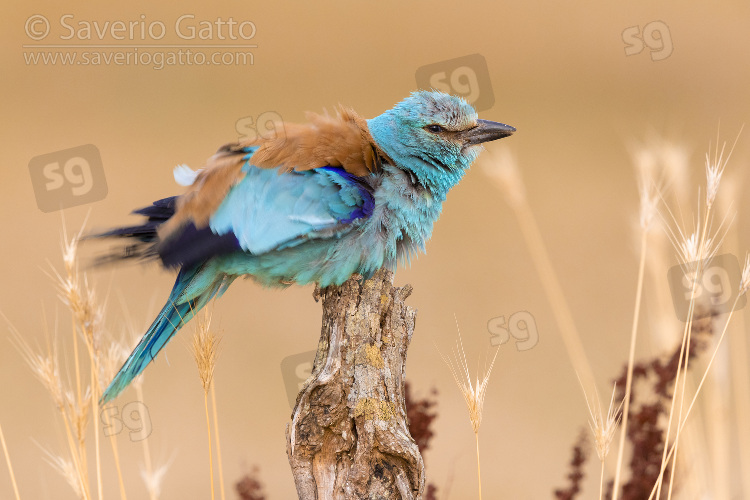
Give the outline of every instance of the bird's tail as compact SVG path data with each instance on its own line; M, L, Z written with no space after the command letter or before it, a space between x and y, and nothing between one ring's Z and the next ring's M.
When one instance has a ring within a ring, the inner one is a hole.
M180 270L168 300L146 333L120 369L101 397L100 404L104 404L113 399L127 387L135 377L139 375L182 326L186 323L216 295L222 293L229 286L229 278L211 271L204 265Z

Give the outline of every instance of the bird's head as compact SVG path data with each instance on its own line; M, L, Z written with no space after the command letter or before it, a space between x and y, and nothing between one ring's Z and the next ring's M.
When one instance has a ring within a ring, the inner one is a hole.
M368 127L378 146L395 161L397 167L412 171L425 186L438 191L446 191L458 182L481 150L483 143L511 135L516 129L500 123L478 119L476 111L464 99L437 91L418 91L378 117L368 120Z

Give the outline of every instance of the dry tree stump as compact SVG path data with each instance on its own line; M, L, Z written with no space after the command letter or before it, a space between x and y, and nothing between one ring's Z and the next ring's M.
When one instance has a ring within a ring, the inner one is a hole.
M404 395L405 362L415 323L416 311L403 303L413 289L408 285L398 289L393 286L393 272L380 270L369 281L355 275L342 285L316 290L314 298L323 300L322 329L312 373L298 395L291 422L287 427L287 451L299 498L323 500L366 499L420 499L424 489L424 464L416 443L409 434Z

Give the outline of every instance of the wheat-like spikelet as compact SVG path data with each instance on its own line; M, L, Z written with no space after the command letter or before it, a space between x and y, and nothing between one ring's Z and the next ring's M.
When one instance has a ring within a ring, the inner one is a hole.
M204 392L204 402L208 437L211 489L211 496L212 500L215 498L214 488L213 467L213 456L211 442L211 429L208 406L208 393L212 386L214 372L220 340L210 328L211 316L207 310L203 314L197 318L196 332L193 337L192 346L192 350L198 369L199 375Z
M601 403L597 392L595 392L593 399L593 407L586 394L586 401L590 416L590 420L589 424L594 436L594 445L599 458L603 463L609 452L609 448L613 439L616 430L622 416L621 412L623 400L616 407L614 401L616 389L615 383L607 412L605 416L602 410Z
M87 493L82 487L79 474L76 466L72 460L52 453L42 447L42 450L46 455L45 459L66 481L73 490L75 494L78 498L89 498Z
M199 375L203 389L207 393L211 386L218 352L218 348L220 340L210 328L211 317L207 312L196 318L197 325L195 333L192 340L192 352L198 368Z
M481 424L484 400L486 395L486 391L492 369L499 350L496 350L495 354L489 367L481 378L477 375L474 384L469 373L462 342L460 331L453 352L453 359L441 353L441 357L449 368L453 376L456 383L460 390L468 408L470 421L475 434L478 433Z
M161 486L164 478L174 458L174 454L170 459L160 466L152 470L151 469L141 468L141 476L149 493L150 498L155 499L159 498L161 491Z
M62 381L60 375L60 371L56 337L50 342L48 342L46 355L41 354L36 351L29 345L21 334L4 314L0 312L6 322L11 333L11 340L34 375L48 392L58 410L63 411L65 407L65 401Z
M452 351L453 359L440 353L443 360L449 368L465 400L469 414L470 422L475 435L477 460L479 491L479 499L482 499L478 435L481 424L483 412L483 406L489 380L499 349L496 350L489 367L481 377L477 374L474 384L471 380L461 338L460 329L458 329L458 338Z
M64 233L63 252L63 258L65 270L65 276L56 273L62 301L68 306L73 318L72 334L76 343L78 331L82 336L86 344L90 368L90 387L93 392L88 400L93 414L98 417L99 411L98 405L100 384L99 380L103 313L103 308L98 305L93 287L89 284L87 275L83 272L83 278L78 274L77 256L78 245L85 226L85 221L80 231L69 240ZM94 424L95 459L98 499L102 500L103 496L99 426ZM74 344L75 352L78 405L82 406L84 396L81 392L80 377L80 361L78 357L77 344Z
M48 392L60 415L64 425L70 456L67 462L73 465L77 475L75 492L83 492L83 498L88 498L88 475L86 467L85 442L85 428L88 421L88 406L78 403L85 401L87 405L91 394L87 387L80 400L71 391L66 389L61 378L57 337L55 333L51 341L47 333L47 354L41 354L32 348L20 333L3 314L11 332L11 339L32 372ZM55 470L62 471L65 469L55 466ZM45 326L47 320L43 316Z
M607 456L618 425L622 417L622 408L624 400L615 406L615 399L616 385L615 383L607 412L605 416L602 410L600 398L597 391L594 391L593 406L588 397L584 389L584 394L590 417L589 425L594 437L594 446L601 464L600 475L600 480L599 499L603 499L604 462Z
M85 447L86 430L88 425L90 412L92 395L91 388L87 386L83 394L82 399L79 400L72 391L66 391L64 395L65 404L67 413L70 417L75 431L75 435L81 447Z
M662 470L666 466L669 439L679 389L679 407L677 419L678 424L683 420L686 381L690 356L692 325L695 307L695 299L698 280L702 275L706 263L715 255L726 233L726 217L712 235L710 231L713 219L713 207L721 178L734 148L733 145L725 160L724 153L726 142L719 153L718 140L713 163L708 153L706 157L706 196L703 223L697 222L695 231L687 236L678 228L681 238L676 247L679 252L685 272L693 275L693 283L688 310L688 315L684 330L680 356L675 381L675 390L672 398L662 454ZM671 477L667 497L671 499L676 467L676 453L672 459ZM674 441L675 450L679 445L680 432L683 426L678 425ZM656 490L656 497L661 498L662 475L660 475ZM723 228L725 234L720 234Z

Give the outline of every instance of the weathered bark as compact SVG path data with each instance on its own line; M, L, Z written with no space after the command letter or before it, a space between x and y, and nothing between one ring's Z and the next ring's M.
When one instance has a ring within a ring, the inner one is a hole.
M323 298L323 317L321 335L312 374L299 394L287 432L287 452L300 499L420 499L424 489L424 464L418 448L408 431L404 395L405 362L417 312L403 303L413 289L408 285L402 288L393 288L393 273L381 270L366 282L356 275L341 286L316 290L315 299Z

